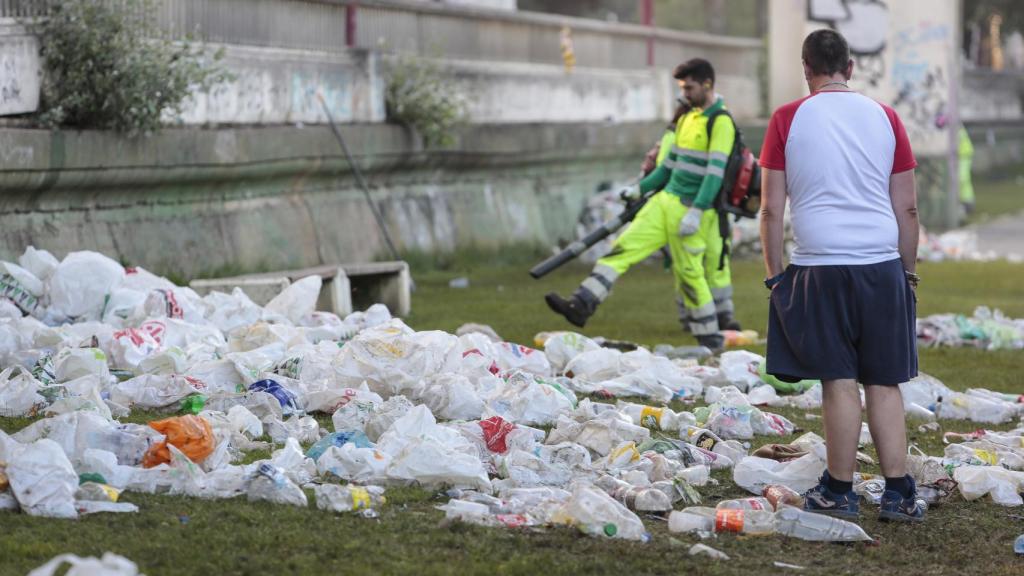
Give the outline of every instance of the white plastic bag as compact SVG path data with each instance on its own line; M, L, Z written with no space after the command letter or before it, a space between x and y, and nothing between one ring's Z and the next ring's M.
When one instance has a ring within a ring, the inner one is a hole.
M14 417L28 415L47 402L38 392L41 383L25 370L18 367L10 367L0 372L0 416L7 417ZM18 375L12 376L16 371Z
M374 448L359 448L353 443L347 443L341 446L330 446L316 461L317 470L323 475L332 474L344 480L359 483L364 483L383 480L387 477L387 469L391 462L391 456Z
M96 320L101 318L106 298L125 278L125 269L112 259L94 252L83 251L70 253L57 267L49 282L50 307L59 314L69 318Z
M48 251L29 246L19 258L19 264L30 272L42 282L47 282L59 266L59 261Z
M268 312L282 316L297 326L304 317L312 313L315 309L322 285L322 278L316 274L301 279L290 285L268 303L265 308Z
M1024 490L1024 472L1017 472L994 466L961 466L955 469L953 477L958 484L959 489L965 500L971 501L989 494L995 503L1005 506L1019 506L1024 504L1021 495Z
M826 466L823 444L818 444L806 455L788 462L779 462L774 460L751 456L741 459L734 467L733 478L736 484L752 493L760 495L766 485L783 484L799 493L803 493L815 486Z
M138 566L126 558L110 552L105 552L101 558L88 557L84 558L71 554L62 554L55 557L43 565L31 571L27 576L53 576L59 573L66 563L69 567L67 571L62 573L66 576L145 576L138 572Z
M90 375L97 375L105 378L110 374L106 355L99 348L64 348L58 352L54 359L55 375L58 382L65 382Z
M13 493L23 511L32 516L39 516L65 518L74 518L78 516L75 506L74 496L78 486L78 477L68 459L58 444L50 439L42 439L15 449L14 454L9 456L6 471Z
M572 332L560 332L554 334L544 342L544 351L553 370L557 373L563 373L568 363L579 354L590 351L599 349L600 345L588 337Z

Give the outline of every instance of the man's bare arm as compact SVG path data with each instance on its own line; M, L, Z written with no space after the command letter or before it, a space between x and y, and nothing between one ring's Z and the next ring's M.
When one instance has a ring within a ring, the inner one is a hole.
M915 272L919 237L919 227L916 192L915 170L911 169L891 176L889 186L890 198L897 222L899 234L898 241L898 248L904 269L910 272Z
M787 193L785 171L762 168L761 215L760 233L763 254L768 278L774 277L784 271L783 259L784 241L784 215Z

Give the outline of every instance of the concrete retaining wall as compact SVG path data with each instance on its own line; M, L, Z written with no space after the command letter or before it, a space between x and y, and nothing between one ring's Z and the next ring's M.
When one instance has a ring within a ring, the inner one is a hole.
M24 130L0 131L6 149L19 151L11 157L10 170L0 172L0 259L11 259L32 243L61 255L73 250L94 249L159 272L185 276L266 269L289 269L325 263L368 261L385 254L383 242L367 205L327 128L276 127L209 130L172 128L148 139L126 140L96 132L71 133ZM601 180L622 180L635 174L640 156L661 129L659 125L633 123L614 126L589 125L476 127L464 132L453 150L424 152L406 131L396 126L347 126L343 131L373 187L373 199L383 214L400 250L450 251L459 248L496 248L526 243L549 245L571 237L579 209Z

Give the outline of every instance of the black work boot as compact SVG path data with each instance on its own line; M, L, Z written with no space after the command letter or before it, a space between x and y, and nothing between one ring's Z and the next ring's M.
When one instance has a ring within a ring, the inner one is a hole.
M732 312L717 313L717 319L720 330L728 330L741 331L742 329L740 324L734 319Z
M583 328L589 318L596 310L596 304L589 304L575 293L568 300L553 292L545 295L545 300L550 309L558 314L562 315L570 323L578 327Z
M699 345L706 347L714 354L718 354L724 351L725 338L719 332L714 334L702 335L695 336Z

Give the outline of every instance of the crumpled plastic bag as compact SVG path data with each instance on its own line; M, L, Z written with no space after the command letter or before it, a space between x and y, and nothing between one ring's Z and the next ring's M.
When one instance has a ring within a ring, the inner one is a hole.
M389 478L406 482L417 482L426 486L445 484L460 488L476 488L490 493L491 487L486 468L477 455L477 449L456 430L438 425L429 410L421 405L415 407L397 421L381 437L376 448L392 457L388 471Z
M308 499L304 491L290 479L283 469L268 463L264 463L259 465L247 489L247 498L249 502L262 500L282 504L304 507L308 506Z
M7 455L6 473L13 493L23 511L30 515L63 518L78 518L74 497L78 487L78 477L64 452L56 442L48 439L41 439L29 444L15 447L12 454Z
M322 278L316 274L301 279L290 285L268 303L265 308L270 313L279 315L287 319L293 324L298 325L304 317L312 313L315 309L322 285Z
M118 424L109 420L97 412L87 411L78 411L39 420L21 430L12 437L21 443L29 443L44 438L50 439L58 444L73 465L78 465L85 451L90 448L104 449L116 454L119 462L128 465L137 465L141 460L155 438L159 438L159 434L145 426L130 424Z
M370 390L386 398L399 394L416 397L426 379L432 375L444 373L457 373L462 361L462 355L459 339L453 335L437 331L414 332L398 319L393 319L384 324L363 330L343 347L339 356L333 363L335 380L340 386L357 387L365 381Z
M145 374L116 384L110 388L110 400L121 406L148 409L162 408L176 404L189 395L199 391L187 377L179 376Z
M785 462L751 456L742 459L734 466L733 477L736 484L752 493L760 495L766 485L782 484L799 493L803 493L815 486L826 466L824 451L824 444L815 444L809 453L797 459Z
M38 393L40 382L33 377L29 372L19 367L9 367L0 372L0 416L7 417L17 417L31 414L46 403L45 398ZM12 376L16 370L18 375Z
M719 368L729 384L735 386L741 391L745 392L751 388L760 385L762 381L758 373L758 367L765 362L765 358L757 354L743 350L726 351L720 356Z
M211 427L208 421L200 416L187 415L150 422L149 426L158 432L166 436L166 441L153 445L146 453L142 463L145 468L151 468L159 464L171 462L171 457L167 444L173 445L193 462L200 462L212 453L216 446L216 441Z
M45 564L29 572L28 576L53 576L59 573L65 565L69 565L67 571L62 573L66 576L145 576L139 572L136 564L126 558L110 552L105 552L100 560L94 557L80 557L73 554L62 554L53 558Z
M373 447L359 447L353 443L347 443L341 446L329 446L316 462L317 470L324 475L329 473L349 482L364 483L387 479L387 469L391 462L391 456Z
M419 399L424 404L438 417L448 420L470 420L480 418L485 409L485 402L479 395L476 389L466 376L459 374L440 374L428 379Z
M965 500L971 501L989 494L995 503L1005 506L1019 506L1024 504L1021 495L1024 490L1024 472L1018 472L995 466L960 466L954 470L953 478L959 484L959 489Z
M485 400L488 409L494 413L514 422L529 425L544 425L553 423L560 413L573 410L577 403L576 395L552 380L547 380L527 372L517 371L510 374Z
M51 253L43 249L37 249L30 245L19 258L19 264L31 273L42 282L47 282L57 269L60 263Z
M106 377L110 374L106 356L103 351L97 348L64 348L58 352L54 359L55 374L57 382L65 382L89 375L95 375Z
M543 341L544 350L553 371L559 374L564 372L567 364L578 355L586 352L599 349L600 345L590 338L574 332L558 332L551 335Z
M28 270L8 262L0 262L0 299L6 299L26 314L31 314L36 312L44 292L43 282Z
M87 251L69 253L55 270L49 282L50 307L52 312L68 318L91 320L100 320L107 296L125 279L125 269L113 260L99 253Z
M650 430L632 423L626 416L614 411L605 411L597 417L583 422L577 422L564 415L559 418L555 429L550 432L546 443L551 444L556 444L564 442L574 442L586 448L599 456L606 456L617 446L625 442L634 442L638 445L650 438Z

